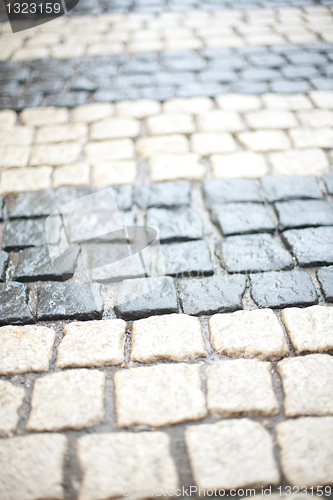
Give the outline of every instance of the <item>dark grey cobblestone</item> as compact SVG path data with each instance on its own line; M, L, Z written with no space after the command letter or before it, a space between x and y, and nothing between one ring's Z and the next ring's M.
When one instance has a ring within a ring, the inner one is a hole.
M231 312L242 308L242 297L244 293L246 281L244 276L238 275L233 276L214 276L210 278L206 278L194 280L192 279L183 280L179 283L178 288L181 305L184 313L192 315L208 315L220 312Z
M269 272L250 276L251 290L251 294L256 304L262 308L280 308L290 306L308 306L318 303L318 298L316 289L309 275L305 272L295 270L293 271Z
M163 245L162 250L166 274L174 277L203 276L208 276L213 274L214 270L208 245L206 241L195 241L176 244L171 244Z
M212 212L213 220L215 220L222 232L226 236L240 234L245 234L267 232L273 233L275 229L275 224L268 214L266 209L262 204L240 203L229 203L231 204L217 205Z
M322 268L318 269L317 273L317 277L326 300L329 302L333 302L333 266L328 266L330 267Z
M173 208L181 206L189 206L191 201L191 185L189 181L181 180L180 181L168 182L163 182L151 185L141 187L138 192L135 198L135 201L138 206L143 209L154 207Z
M28 305L29 288L25 285L20 283L0 283L0 324L19 324L30 323L34 321L34 318Z
M128 320L133 320L143 318L152 315L170 314L178 312L178 301L177 294L174 282L171 277L166 277L162 278L153 278L150 280L152 288L151 292L148 290L147 279L124 280L121 284L118 291L115 307L115 311L118 317ZM138 296L137 299L132 297Z
M267 176L261 179L261 184L263 188L265 196L269 202L282 201L286 201L296 199L318 199L322 198L322 193L319 187L317 177L310 175L308 176ZM333 175L332 177L332 190L333 188Z
M296 200L292 201L276 203L275 208L277 212L279 220L279 229L282 230L296 228L322 226L328 226L333 225L333 207L328 202L320 200Z
M146 218L146 226L157 229L160 241L165 243L175 241L181 241L201 239L203 236L203 224L198 214L193 210L189 208L182 208L171 210L160 208L153 208L148 210Z
M295 93L308 91L312 89L332 89L332 57L329 52L330 44L320 43L304 45L283 45L267 47L256 46L242 47L237 49L209 48L199 50L152 53L126 54L98 57L86 57L58 60L51 59L28 61L21 63L8 62L0 63L0 108L10 108L18 111L26 107L45 105L73 107L88 102L97 101L104 102L147 97L163 101L173 97L190 97L199 95L212 96L226 92L261 94L268 92Z
M46 245L45 223L45 219L40 219L32 220L34 219L25 220L19 219L8 222L5 227L4 235L2 245L4 250L17 250L29 247L38 247ZM58 244L58 241L54 242Z
M212 208L216 205L227 203L244 202L257 202L262 203L263 201L258 187L255 181L247 179L229 179L225 180L216 180L205 182L203 186L203 192L207 208Z
M301 267L307 267L333 264L333 227L320 227L316 228L308 228L296 230L288 230L283 233L283 237Z
M7 262L8 264L9 255L8 253L2 250L0 250L0 281L5 281L5 277Z

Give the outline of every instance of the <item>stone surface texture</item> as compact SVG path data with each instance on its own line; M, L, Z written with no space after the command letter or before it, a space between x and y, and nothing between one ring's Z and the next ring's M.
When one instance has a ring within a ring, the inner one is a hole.
M0 436L5 437L11 436L16 429L19 419L17 412L21 405L25 397L25 392L23 388L15 386L8 381L0 380Z

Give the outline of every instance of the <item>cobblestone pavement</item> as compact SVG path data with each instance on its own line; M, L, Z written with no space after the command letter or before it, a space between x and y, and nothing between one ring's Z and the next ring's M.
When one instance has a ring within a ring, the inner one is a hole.
M294 498L332 498L333 476L333 90L332 6L330 1L148 1L116 0L100 2L81 1L71 14L31 30L12 35L5 21L0 26L0 500L99 500L151 496L147 490L157 488L154 496L200 496L219 496L242 498L255 494L277 500L292 491ZM133 260L122 259L121 237L111 230L127 226L127 241L137 237L142 226L157 231L161 247L157 255L135 246ZM109 218L110 185L118 211ZM110 262L110 251L118 255Z

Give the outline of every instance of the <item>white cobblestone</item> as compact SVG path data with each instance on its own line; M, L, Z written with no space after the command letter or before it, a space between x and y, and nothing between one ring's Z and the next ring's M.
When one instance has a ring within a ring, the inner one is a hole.
M228 153L233 152L237 150L237 145L231 134L225 133L196 133L191 136L191 147L192 151L201 155L205 156L216 153Z
M102 162L97 164L93 166L92 173L92 181L94 185L99 186L105 186L125 184L134 184L136 179L137 171L136 161L110 161L108 162Z
M260 110L262 111L251 112L245 114L245 119L250 128L255 129L287 129L297 127L298 123L293 113L289 111Z
M202 181L206 173L206 169L200 162L199 155L192 153L194 154L172 155L165 155L158 158L154 158L149 162L150 166L150 177L152 182L167 181L167 180L186 179L196 181Z
M269 154L269 160L272 166L273 173L277 175L290 175L294 176L301 175L321 175L329 171L329 162L324 152L318 148L313 148L311 149L306 149L302 151L293 150L282 152L273 153Z
M304 128L298 128L290 130L290 134L294 147L299 148L333 148L333 129L329 128L308 129Z
M167 434L160 432L142 433L120 433L87 435L78 439L78 456L83 475L83 481L80 491L79 500L92 500L120 497L124 495L125 488L130 486L131 490L146 488L154 490L158 487L165 487L167 491L174 490L178 487L178 478L176 468L170 453L170 439ZM138 494L132 494L133 499L139 498Z
M88 144L85 148L85 153L86 159L91 165L95 165L101 162L104 162L118 160L130 160L134 158L134 142L130 139L120 139L118 140L113 140L97 142L92 142Z
M5 326L0 328L0 374L5 375L32 372L39 372L48 371L56 334L53 329L40 326Z
M160 426L169 425L190 420L198 420L205 417L207 413L205 398L201 390L201 383L199 375L199 365L188 365L184 364L166 365L162 364L157 366L136 368L118 371L115 376L117 422L120 427L128 427L141 424L145 425Z
M65 165L55 168L53 172L53 187L56 188L66 186L84 187L90 185L90 166L86 163L82 162L69 165Z
M297 114L298 118L300 121L302 126L305 127L315 128L324 127L333 127L333 111L323 110L317 110L306 111L302 111Z
M267 362L262 362L257 360L245 359L229 361L221 361L211 366L207 369L207 400L208 410L216 417L222 416L226 417L234 415L274 415L279 413L279 405L273 390L271 376L271 364Z
M68 125L58 125L54 126L52 125L44 126L38 129L36 136L35 143L37 144L69 142L76 141L83 143L87 140L88 136L88 129L86 125L82 123L78 124Z
M15 167L27 167L29 159L31 150L30 146L12 146L0 145L0 167L6 168Z
M223 489L227 490L246 487L259 488L268 485L276 485L279 481L279 473L274 458L272 440L267 430L261 425L248 419L222 421L212 425L206 424L188 428L184 433L196 486L206 489Z
M307 95L301 94L282 95L276 94L265 94L261 97L266 108L279 110L283 109L292 111L299 110L303 110L312 109L313 105Z
M25 397L25 392L23 388L15 386L8 381L0 380L0 437L6 437L11 436L16 429L18 422L19 418L17 412L21 405Z
M122 138L134 138L138 136L140 132L140 122L136 120L132 119L122 118L109 118L92 124L91 129L91 140L119 139Z
M121 117L141 119L151 116L159 114L161 111L161 105L158 101L147 99L142 99L135 101L124 101L116 103L115 107L117 115Z
M319 91L313 91L309 94L311 98L314 102L317 107L324 109L333 109L333 91L321 91L317 90Z
M187 114L162 114L147 118L147 126L148 130L151 135L157 135L178 134L176 133L185 134L189 134L195 132L194 122L192 116Z
M213 107L213 101L207 97L194 97L192 98L174 98L167 101L163 105L163 111L166 113L179 113L192 114L196 115L210 111Z
M17 118L17 116L15 112L11 110L1 110L0 113L0 130L7 130L11 129L15 126Z
M225 110L243 112L261 109L261 102L259 97L251 95L239 94L228 94L226 95L222 95L215 98L216 101L219 108Z
M0 194L4 195L12 193L35 191L51 188L52 179L51 179L53 168L48 166L41 166L43 167L13 169L7 170L1 173L0 190Z
M114 113L114 105L110 103L90 103L92 104L82 105L74 108L72 114L72 118L74 123L84 123L88 124L111 117Z
M205 345L201 331L201 327L199 319L185 315L172 314L147 318L133 323L132 344L130 360L142 363L153 363L159 361L174 361L178 362L185 361L207 356Z
M82 147L80 143L74 142L70 143L63 142L58 144L44 144L35 146L32 151L30 161L30 165L37 166L47 165L56 166L71 163L73 163L78 160L79 156L80 156Z
M251 152L240 151L236 153L227 155L213 155L211 159L213 174L215 178L232 178L236 177L255 178L263 177L269 173L269 170L264 156L260 154Z
M232 111L212 110L212 111L199 115L197 119L197 127L200 132L238 132L244 130L244 125L241 120L240 115Z
M262 310L244 311L237 311L233 313L223 314L217 314L211 317L209 321L209 325L211 336L211 341L214 349L220 354L225 354L231 357L239 357L252 358L256 357L262 360L276 360L288 355L288 350L282 328L273 312L267 308Z
M278 363L277 367L282 379L285 398L285 412L287 417L292 417L304 415L314 416L333 415L333 402L332 398L333 388L333 358L327 354L312 354L302 357L288 358Z
M291 148L291 144L289 139L286 133L282 131L274 130L259 130L252 132L245 132L238 134L239 139L246 149L257 152L262 152L278 150L286 150Z
M27 108L21 112L20 117L21 122L26 125L39 127L42 126L47 125L66 124L68 121L68 110L65 108L43 107L39 107L35 108Z
M291 419L278 424L276 428L278 442L281 448L280 458L284 474L289 483L300 487L305 486L309 487L330 484L333 482L333 462L331 458L333 453L333 417L323 417L319 418L311 417L306 418Z
M104 422L105 414L104 402L105 394L105 374L96 370L79 369L67 371L57 372L35 380L31 405L31 412L26 429L32 431L52 431L66 429L70 428L75 429L80 429L93 426L98 424Z
M326 352L333 349L333 309L320 306L313 306L304 309L296 308L284 309L282 312L282 319L297 355L309 352Z
M113 365L117 365L124 362L124 348L126 324L123 320L118 319L114 320L95 321L79 322L73 322L64 326L64 332L65 336L58 348L57 366L61 368L78 367L97 367Z
M189 151L189 144L187 139L184 135L177 134L173 135L154 137L148 137L142 138L137 141L137 149L139 154L145 159L150 159L162 155L166 155L175 154L173 155L188 153Z

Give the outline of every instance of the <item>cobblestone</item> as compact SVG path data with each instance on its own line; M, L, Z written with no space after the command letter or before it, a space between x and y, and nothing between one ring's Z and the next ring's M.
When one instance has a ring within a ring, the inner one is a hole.
M239 151L239 152L227 155L212 155L211 160L213 173L215 178L245 177L246 178L258 178L268 174L268 169L267 164L263 155L246 151Z
M271 438L267 431L258 422L253 422L248 419L232 420L219 422L215 424L206 424L188 428L184 434L196 485L206 489L227 489L249 487L261 487L266 485L277 484L279 480L279 473L273 455L273 446Z
M13 324L29 323L33 322L33 316L28 304L28 297L29 291L26 285L18 283L0 283L0 301L1 309L0 324L6 324L15 323Z
M43 372L48 371L56 334L53 329L40 326L29 326L5 326L0 328L0 341L1 345L0 358L0 373L4 375L33 372Z
M0 281L5 281L5 277L6 267L8 262L9 254L6 252L2 250L0 252Z
M294 199L319 199L323 197L317 181L316 177L312 175L306 176L290 176L292 177L284 176L267 176L260 180L266 197L269 202L284 201L288 201Z
M178 365L161 365L150 367L135 368L124 371L118 371L115 376L117 423L119 427L129 427L135 425L151 425L157 427L192 420L198 420L204 418L207 413L204 395L201 391L201 383L199 375L199 365L176 364Z
M317 265L328 265L333 263L332 243L333 239L333 229L330 227L320 227L316 228L309 228L297 230L288 230L283 233L283 237L293 253L301 267L307 267Z
M163 361L170 361L179 362L191 360L201 357L206 357L207 353L201 331L201 326L199 320L185 315L180 315L172 314L159 317L152 317L134 322L133 327L131 353L130 359L135 362L146 363L153 363Z
M162 242L182 241L200 239L203 237L203 224L198 214L193 210L189 208L183 208L171 210L160 208L152 208L147 211L146 220L146 226L155 228L157 230L160 241Z
M327 202L314 200L300 201L291 201L276 203L275 207L279 220L279 229L282 231L286 229L296 228L300 228L308 226L329 226L333 224L333 207Z
M269 360L273 361L288 355L288 350L281 326L274 314L271 310L238 311L230 314L220 314L212 316L209 321L209 325L211 336L211 341L214 348L219 354L224 354L230 357L241 357L252 358L256 357L262 360Z
M165 269L165 273L168 275L177 277L198 276L208 276L213 274L214 272L209 249L207 242L203 241L194 241L175 244L169 244L163 245L162 250Z
M276 428L278 441L281 448L281 458L282 468L288 482L292 485L312 487L310 486L314 485L328 484L332 483L333 473L333 467L330 458L332 451L333 421L333 417L326 417L318 418L310 417L290 420L278 424Z
M191 197L191 186L189 182L184 180L180 180L178 181L157 183L153 185L146 186L142 186L137 195L135 201L143 209L154 207L174 208L178 206L186 206L190 205Z
M296 354L305 354L309 352L326 352L332 350L333 346L333 336L331 330L331 325L333 321L332 313L330 308L325 308L321 306L313 306L305 309L291 308L293 309L286 309L282 311L282 320L285 325L288 334L295 350Z
M238 234L245 234L263 232L274 232L275 228L275 225L262 204L238 203L231 203L227 204L222 204L215 207L212 213L213 220L217 223L223 234L227 236Z
M325 153L321 150L317 148L307 149L303 151L292 150L284 152L269 154L269 158L274 174L279 175L284 175L299 176L303 174L308 175L310 174L315 175L319 175L328 172L329 166Z
M207 208L212 208L216 205L225 203L244 202L263 202L260 192L257 185L253 180L243 179L232 179L228 180L217 180L204 182L203 191Z
M207 369L207 401L208 409L215 417L227 417L235 415L276 415L279 411L279 405L273 390L271 376L271 364L267 362L262 362L255 360L249 360L241 359L228 362L221 361L211 366Z
M118 319L116 320L93 321L83 322L73 322L64 326L64 332L65 336L58 348L57 365L60 368L83 367L97 367L113 365L119 365L125 361L124 356L124 348L126 323Z
M285 395L285 412L287 417L293 417L305 415L314 416L333 415L333 408L331 396L333 388L333 361L330 355L324 354L312 354L307 356L294 358L286 359L278 363L277 367L278 371L281 376Z
M260 307L266 307L277 308L289 306L307 306L315 304L318 302L317 292L311 278L307 273L299 271L288 271L286 272L271 272L260 274L255 274L250 276L251 288L251 294L256 304Z
M63 467L67 451L67 438L59 434L41 434L21 437L15 437L8 439L2 439L0 443L0 462L1 466L0 479L0 494L2 498L11 498L14 500L36 500L39 498L48 498L61 499L64 495L63 480Z
M12 169L2 172L0 184L0 193L4 195L21 192L44 190L50 188L52 182L51 178L52 172L52 168L48 166L42 166L44 167L26 168Z
M25 397L25 392L23 388L15 386L8 381L0 380L0 417L1 421L0 426L0 433L1 437L7 437L11 436L16 429L19 419L17 412L19 408L20 408Z
M170 438L166 433L158 432L151 433L146 432L137 434L129 433L96 434L82 437L78 440L78 455L81 468L83 472L83 483L80 490L80 499L93 500L110 497L121 496L125 488L130 484L132 489L147 485L154 490L162 484L167 490L171 489L175 491L178 485L178 477L175 465L170 453ZM132 459L133 467L129 467L129 455Z
M206 278L194 280L183 280L178 284L178 288L180 300L184 313L194 315L213 314L219 312L230 312L242 308L242 298L245 288L245 277L238 275L236 276L214 276L210 278Z
M259 130L254 132L243 132L238 135L240 141L246 149L257 152L266 152L278 150L286 150L291 148L291 144L285 132L277 130Z
M172 154L166 154L158 158L154 158L150 160L150 177L152 182L156 182L180 179L187 179L191 181L202 181L206 173L206 169L199 161L199 155L195 154L184 154L180 155Z
M333 280L332 282L333 274L332 276L333 270L333 266L318 269L317 273L317 277L326 300L329 302L333 302Z
M52 431L70 428L75 429L80 429L96 425L104 421L105 417L104 401L105 395L105 374L96 370L92 370L81 369L54 373L35 380L33 392L30 417L27 424L27 430L36 431Z
M2 245L5 250L16 250L28 247L34 247L46 245L45 226L45 219L38 219L34 220L32 219L26 220L16 219L18 220L13 220L7 223L5 229Z
M131 320L144 318L152 314L169 314L178 312L178 300L176 290L173 279L169 277L161 277L159 278L141 278L126 280L120 284L115 305L115 311L118 316L127 320Z

